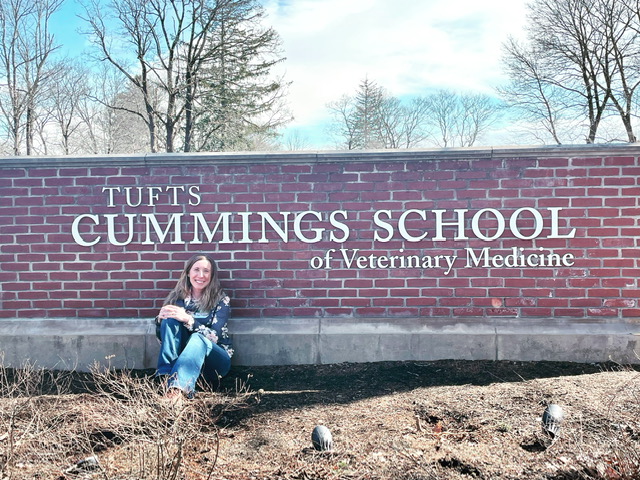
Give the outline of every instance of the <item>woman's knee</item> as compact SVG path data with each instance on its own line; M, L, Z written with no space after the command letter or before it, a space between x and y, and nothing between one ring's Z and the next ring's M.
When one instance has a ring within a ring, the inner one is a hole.
M180 333L180 329L181 323L175 319L171 318L163 319L160 328L161 336L165 336L167 334L173 335L177 335Z
M163 345L172 345L179 350L183 349L188 339L186 333L188 333L183 328L180 322L172 318L167 318L162 321L160 328L160 340Z

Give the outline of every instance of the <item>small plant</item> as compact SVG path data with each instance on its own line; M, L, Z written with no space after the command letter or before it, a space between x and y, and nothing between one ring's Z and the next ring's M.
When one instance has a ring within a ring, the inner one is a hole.
M138 378L125 371L117 371L96 366L92 370L94 382L97 388L92 411L86 413L92 417L87 419L87 423L93 425L92 434L106 432L120 444L123 451L127 451L131 458L127 466L113 462L102 467L108 475L124 475L128 478L144 479L173 480L184 476L208 479L213 474L218 456L218 432L216 421L225 411L242 407L243 399L250 394L243 386L236 396L228 398L210 391L203 392L199 398L186 402L172 402L165 398L165 387L146 377Z
M501 423L497 425L496 430L501 433L508 433L512 431L512 425L507 423Z
M625 384L616 391L611 392L611 398L608 410L581 424L578 441L583 441L591 437L583 452L577 459L580 470L580 478L586 480L636 480L640 478L640 424L637 417L640 412L640 385L638 381L640 375L636 374L633 381ZM624 408L617 407L624 404ZM591 446L598 445L598 449Z
M4 363L4 355L0 353L0 429L0 474L0 478L17 478L16 471L38 463L49 464L60 459L61 451L57 437L57 430L66 411L61 406L64 400L63 396L68 390L71 378L68 372L62 372L46 370L27 361L19 368L7 368Z
M180 404L164 401L165 388L152 378L135 373L94 366L88 375L66 372L50 372L28 363L17 369L8 369L0 362L0 433L0 478L56 478L91 471L92 477L107 480L134 478L141 480L175 480L185 478L209 479L213 475L218 456L218 430L215 424L226 411L243 408L250 395L247 386L241 383L237 392L226 395L205 390L195 399ZM71 392L71 378L83 378L81 392Z

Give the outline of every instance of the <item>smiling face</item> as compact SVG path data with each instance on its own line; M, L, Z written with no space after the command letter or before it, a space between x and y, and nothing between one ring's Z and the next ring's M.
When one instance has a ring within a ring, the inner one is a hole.
M192 295L198 299L211 281L212 273L212 267L209 261L203 258L194 263L189 271L189 278L192 290Z

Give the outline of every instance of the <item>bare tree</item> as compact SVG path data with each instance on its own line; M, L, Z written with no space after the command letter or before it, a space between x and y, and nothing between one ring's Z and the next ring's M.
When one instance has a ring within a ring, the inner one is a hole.
M83 4L85 12L83 19L89 26L88 34L100 53L99 59L110 63L119 70L126 80L141 92L144 104L143 112L130 109L130 113L140 116L146 123L148 130L149 143L151 152L156 152L156 106L153 101L151 90L152 74L152 63L155 53L153 43L153 35L150 28L154 23L147 15L146 0L119 0L112 2L107 9L100 0L89 0ZM120 30L118 38L120 42L116 46L107 25L117 24ZM130 50L117 49L123 44L128 45ZM136 67L131 65L133 56Z
M49 91L49 112L60 133L60 144L63 154L68 155L72 152L72 137L82 127L82 118L80 114L80 109L83 101L89 95L87 80L89 73L88 69L79 62L66 59L58 63L57 73Z
M33 151L39 105L43 91L53 72L51 68L51 56L57 47L49 27L50 18L61 6L63 0L1 0L0 5L0 69L2 73L2 94L0 98L0 108L5 121L5 128L13 146L13 153L18 156L24 143L26 155L31 155Z
M510 81L507 85L497 88L498 92L508 105L517 111L519 116L532 125L534 133L539 125L550 135L554 143L561 144L561 123L569 107L568 98L571 94L555 83L552 77L552 72L548 72L545 60L544 52L533 48L527 49L512 38L504 45L505 53L503 60Z
M282 95L281 84L275 82L257 83L254 79L267 77L270 68L282 59L265 59L279 39L272 29L260 30L256 24L263 16L263 10L257 0L115 0L106 5L103 0L87 0L84 6L88 32L99 53L99 59L113 65L133 87L140 92L144 107L140 112L130 109L130 113L139 115L147 125L150 149L154 152L161 148L171 152L180 148L190 152L194 146L195 130L199 129L199 147L208 147L212 144L205 140L213 124L219 129L226 128L238 116L246 124L261 114L270 114ZM242 97L242 101L230 102L229 90ZM260 134L256 123L247 135ZM230 114L231 107L239 105L245 107L240 115L238 107ZM268 125L272 128L281 124L272 122ZM179 142L179 134L184 134L183 141ZM201 133L208 128L207 135Z
M586 113L588 124L588 130L585 137L586 143L594 143L600 123L604 117L610 97L610 90L602 87L605 82L603 75L604 69L603 62L607 57L606 51L607 45L602 29L593 28L592 0L535 0L530 6L531 16L530 35L536 45L545 52L556 74L555 78L556 84L577 95L581 100L581 107Z
M344 148L350 150L356 148L357 125L355 119L355 108L351 97L344 95L340 99L329 103L327 107L332 118L331 124L328 128L329 134L336 138L337 142L338 148Z
M418 146L424 143L428 137L428 133L426 129L426 122L429 104L424 97L417 97L410 100L409 105L403 106L401 124L401 126L398 137L398 148L410 148Z
M608 45L608 53L612 60L605 62L607 87L611 90L611 100L621 119L629 142L636 142L637 139L633 127L634 111L637 102L635 94L640 84L640 0L601 0L595 14L599 23L604 30Z
M100 69L92 75L88 87L88 95L80 99L78 107L78 115L81 119L85 142L82 148L93 154L110 154L116 151L114 146L116 139L114 127L116 112L111 106L116 104L118 93L124 91L120 75L111 64L102 64Z
M439 147L464 146L473 146L497 119L502 106L498 100L482 94L462 94L449 90L442 90L424 97L416 97L404 102L390 94L370 80L365 80L360 85L356 95L343 97L335 102L328 104L333 120L330 131L340 142L340 146L347 149L370 148L411 148L426 144L429 139Z
M441 147L467 147L474 146L488 129L497 121L501 108L499 101L485 94L473 93L459 93L444 89L423 98L425 109L425 121L435 144Z
M506 45L504 62L511 81L509 85L500 89L508 103L542 121L544 128L550 132L555 141L560 144L557 121L563 117L583 117L586 124L585 142L592 143L599 137L598 130L608 112L615 112L624 127L628 141L636 142L633 126L633 112L635 105L635 93L640 83L640 65L637 59L640 53L638 19L638 0L534 0L529 6L528 45L522 46L511 40Z
M456 134L460 146L474 146L476 143L497 120L502 107L497 100L487 95L477 93L475 94L461 94L459 99L461 106L462 114Z
M379 110L376 121L374 122L375 134L377 138L377 144L386 146L388 148L399 148L403 138L401 132L405 115L405 109L398 98L383 95L379 102L377 107Z
M89 95L81 97L78 107L78 115L82 122L82 150L97 154L103 154L147 152L150 150L148 140L148 126L139 112L144 111L144 102L141 92L133 85L127 82L123 83L121 74L114 66L108 63L102 63L98 72L94 71L88 83Z
M454 142L457 126L461 120L462 113L460 103L457 96L453 91L447 90L442 90L429 96L427 100L429 113L429 124L431 125L432 137L437 145L441 147L449 147L454 146Z
M392 96L381 87L371 80L365 79L360 85L355 95L342 97L338 100L327 105L333 119L330 128L330 133L338 139L340 147L349 149L372 148L410 148L416 146L425 140L424 124L427 105L423 99L416 99L403 103L396 97Z
M310 142L308 138L297 129L293 129L285 135L282 144L283 148L290 151L297 151L308 150L310 147Z

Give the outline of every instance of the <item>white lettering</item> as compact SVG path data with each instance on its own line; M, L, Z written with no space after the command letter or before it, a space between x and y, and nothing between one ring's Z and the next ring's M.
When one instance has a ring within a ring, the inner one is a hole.
M436 217L436 233L432 241L445 241L446 239L443 235L442 226L457 226L459 230L454 240L465 240L469 238L465 236L464 225L465 213L469 211L466 209L455 209L454 211L458 217L456 222L443 222L443 214L447 210L432 210Z
M494 240L498 238L504 233L505 227L505 220L503 215L498 211L492 208L486 208L477 212L472 219L472 230L475 236L481 240L490 241ZM498 225L496 233L492 237L485 236L483 232L479 229L479 222L480 218L485 212L494 215L497 221Z
M115 218L118 216L114 214L103 215L107 221L107 229L108 241L112 244L118 246L124 246L129 244L133 239L133 221L137 216L134 214L124 214L128 221L128 235L127 239L123 242L118 242L115 236Z
M559 226L558 222L559 220L558 215L562 208L558 207L549 207L548 210L551 211L552 218L551 219L551 233L548 238L575 238L576 228L573 228L572 231L565 235L560 235L558 232Z
M491 254L491 247L484 247L478 255L473 248L466 248L467 258L466 267L482 267L486 268L493 267L498 268L502 267L513 268L542 267L571 267L574 263L574 254L568 253L561 256L553 251L545 253L543 248L539 247L539 253L532 253L525 256L523 248L512 247L511 253L506 255L498 254Z
M514 212L510 219L510 228L515 237L525 240L528 240L536 238L539 236L543 229L543 217L537 210L532 208L525 207L519 209ZM535 223L534 232L529 236L525 236L521 234L517 225L517 221L520 214L525 211L531 212L534 217Z
M131 193L132 187L125 187L125 200L128 206L135 207L140 206L142 203L142 187L135 187L137 188L138 196L137 203L133 203L133 202L131 198Z
M165 230L163 232L154 214L141 214L146 220L146 239L141 243L144 245L151 245L155 243L151 239L150 225L151 227L152 225L160 243L164 243L173 223L174 232L173 239L170 244L181 244L183 243L181 235L181 224L179 220L183 217L183 214L173 214L170 216Z
M374 240L381 242L386 242L390 241L393 236L394 231L392 226L388 223L379 218L384 214L390 219L391 217L391 211L387 210L380 210L375 212L374 217L374 224L384 229L388 234L386 237L381 237L376 230L374 233Z
M270 243L266 236L266 223L268 223L283 241L286 243L288 242L288 217L290 214L290 212L281 212L281 214L284 218L284 228L282 228L276 223L271 214L263 212L259 212L258 215L260 215L262 219L262 237L260 238L259 243Z
M149 199L148 206L155 206L155 201L159 200L159 194L163 189L160 187L147 187Z
M330 215L329 221L332 226L337 228L344 233L342 238L338 238L333 231L330 234L330 241L338 243L344 243L349 237L350 230L347 225L335 219L336 215L341 215L345 221L347 220L348 214L346 211L333 211Z
M347 254L348 250L341 248L340 251L347 268L351 268L352 265L359 251L357 248L352 250L353 252L349 258Z
M250 238L249 234L250 230L250 226L249 217L253 214L250 212L239 212L238 214L242 219L242 239L238 242L242 244L247 243L254 243Z
M75 218L72 224L72 236L74 240L78 245L86 247L90 247L96 244L100 241L101 237L97 236L93 241L85 241L81 235L79 231L79 224L84 218L88 218L92 220L95 225L99 225L99 219L98 215L88 214L82 214Z
M194 220L194 235L192 243L195 244L201 244L203 243L199 236L200 227L202 228L203 232L206 236L209 243L213 243L213 237L218 230L222 221L222 240L218 243L223 244L227 244L232 243L230 236L230 212L223 212L218 218L213 230L209 229L208 223L206 221L203 214L199 213L190 214Z
M120 192L120 187L102 187L102 192L108 191L108 199L107 206L110 207L115 207L114 196L114 192Z
M312 269L316 270L322 268L322 261L323 261L322 257L319 256L315 256L311 258L310 265Z
M178 191L182 191L182 192L186 191L184 186L168 186L166 191L172 191L173 195L173 199L171 203L172 206L177 206L179 205L178 200Z
M316 243L322 239L322 235L325 229L321 228L314 228L310 229L316 234L313 238L309 239L305 237L301 228L301 224L307 215L313 216L319 221L323 220L322 219L321 213L310 211L297 215L294 221L294 232L299 240L305 243Z
M192 206L196 206L200 204L201 202L201 197L199 193L199 191L200 187L195 185L194 186L190 186L188 192L190 197L189 201L189 205Z
M406 228L405 224L407 216L413 213L417 213L422 220L426 220L426 212L423 210L414 210L406 210L400 217L398 224L398 229L402 237L408 241L413 242L417 242L423 240L427 235L426 231L422 236L417 237L410 235Z
M457 258L457 256L444 256L445 261L446 260L448 267L448 268L444 273L445 275L449 275Z

